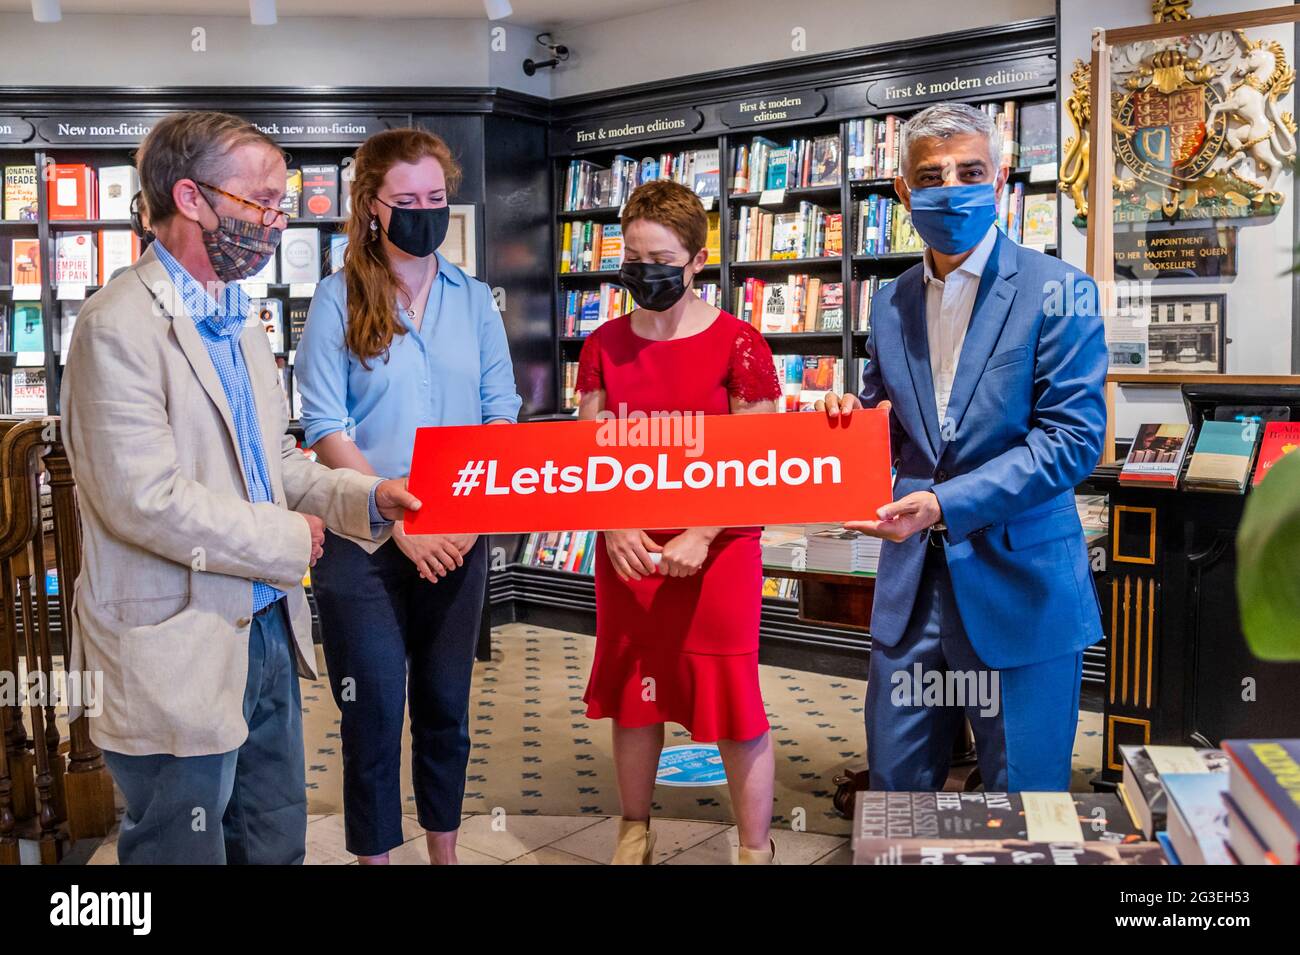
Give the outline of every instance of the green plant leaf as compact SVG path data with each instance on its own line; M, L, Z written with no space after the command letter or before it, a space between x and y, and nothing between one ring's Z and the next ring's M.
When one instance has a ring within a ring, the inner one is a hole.
M1268 660L1300 660L1300 450L1285 456L1272 467L1267 476L1249 495L1237 539L1237 588L1243 630L1248 646L1257 657Z

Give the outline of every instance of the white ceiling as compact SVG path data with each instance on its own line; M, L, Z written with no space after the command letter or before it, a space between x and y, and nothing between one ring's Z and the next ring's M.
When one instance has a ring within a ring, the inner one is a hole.
M376 18L438 18L479 19L484 17L483 0L366 0L362 5L356 0L277 0L278 17L305 17L360 16ZM648 10L676 5L684 0L511 0L514 13L506 22L525 24L559 24L601 21ZM164 14L218 16L248 16L248 3L243 0L61 0L64 16L76 14ZM0 0L0 11L31 13L31 0Z

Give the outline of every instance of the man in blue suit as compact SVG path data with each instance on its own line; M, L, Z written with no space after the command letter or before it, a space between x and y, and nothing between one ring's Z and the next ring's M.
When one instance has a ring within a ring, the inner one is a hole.
M880 290L873 299L862 395L828 396L824 408L834 420L861 406L890 408L895 500L878 511L878 520L850 521L844 526L883 538L872 616L866 715L871 786L889 790L942 789L963 710L973 726L983 785L990 791L1068 790L1084 648L1101 638L1100 612L1072 490L1098 462L1107 418L1103 390L1108 361L1095 282L1051 256L1018 246L995 226L998 198L1006 180L998 131L986 113L963 104L941 104L924 109L903 127L897 192L927 248L923 261Z

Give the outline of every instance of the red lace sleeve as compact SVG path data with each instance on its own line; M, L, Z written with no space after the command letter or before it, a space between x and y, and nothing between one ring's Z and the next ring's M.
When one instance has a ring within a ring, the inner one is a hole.
M575 386L575 390L581 394L586 394L601 390L604 386L601 370L600 351L600 345L593 337L589 337L584 343L580 355Z
M733 343L727 386L728 392L731 396L747 404L765 400L779 400L781 392L770 347L760 333L750 325L744 323L738 331Z

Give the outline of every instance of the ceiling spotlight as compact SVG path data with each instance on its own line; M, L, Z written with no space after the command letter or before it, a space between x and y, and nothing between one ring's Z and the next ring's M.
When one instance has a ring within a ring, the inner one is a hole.
M506 18L513 14L513 10L509 0L484 0L485 13L488 20L498 20Z
M60 0L32 0L32 10L34 21L42 23L49 23L58 22L62 20Z
M250 17L253 25L275 25L277 21L275 0L250 0Z

